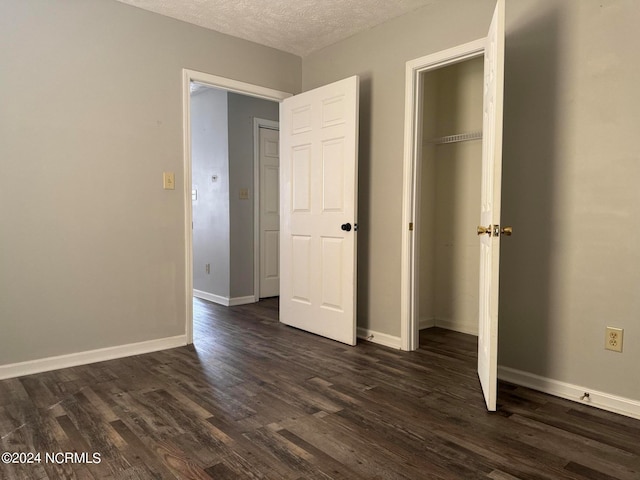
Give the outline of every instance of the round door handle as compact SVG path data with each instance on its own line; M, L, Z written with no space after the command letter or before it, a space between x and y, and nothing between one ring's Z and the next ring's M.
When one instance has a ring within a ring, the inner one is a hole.
M341 227L342 230L347 232L351 231L352 227L350 223L344 223L346 224L342 224Z
M477 234L478 236L486 234L489 236L493 235L492 234L492 230L491 225L489 227L479 226L477 228Z
M500 229L500 233L503 235L507 236L511 236L513 232L513 228L510 226L505 226Z

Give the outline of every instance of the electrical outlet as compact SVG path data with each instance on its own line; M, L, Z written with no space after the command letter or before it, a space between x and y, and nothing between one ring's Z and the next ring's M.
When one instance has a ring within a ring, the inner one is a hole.
M606 327L605 340L605 349L617 352L622 352L623 342L623 329L612 327Z

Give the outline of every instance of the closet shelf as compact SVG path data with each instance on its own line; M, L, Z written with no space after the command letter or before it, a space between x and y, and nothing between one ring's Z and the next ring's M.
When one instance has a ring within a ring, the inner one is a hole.
M433 144L444 144L475 140L482 139L482 131L476 131L472 132L433 138L428 140L426 143Z

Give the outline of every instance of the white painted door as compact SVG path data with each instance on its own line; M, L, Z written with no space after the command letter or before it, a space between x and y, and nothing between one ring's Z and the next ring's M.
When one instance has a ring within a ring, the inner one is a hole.
M260 233L260 265L259 298L271 297L279 295L279 230L280 226L279 205L279 131L275 129L260 127L258 133L259 139L259 152L260 198L259 205L260 213L259 217Z
M480 273L478 359L478 374L488 410L496 411L497 383L498 294L499 281L500 227L502 146L503 96L504 72L504 0L498 0L487 38L485 50L483 114L483 142L480 227L477 232L480 236Z
M284 100L280 106L281 172L281 243L280 322L351 345L356 344L356 254L358 98L359 78L355 76Z

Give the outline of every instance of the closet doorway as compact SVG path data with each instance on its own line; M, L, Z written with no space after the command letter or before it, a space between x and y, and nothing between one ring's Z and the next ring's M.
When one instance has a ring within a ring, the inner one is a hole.
M437 327L477 336L478 331L479 279L480 254L475 226L480 216L480 202L482 154L483 57L475 58L422 73L422 134L420 162L419 215L420 236L416 245L418 278L416 293L417 315L420 330Z
M404 351L419 348L419 328L439 325L473 332L477 319L477 372L488 411L496 411L499 269L501 235L511 235L512 228L500 225L504 72L504 0L498 0L487 37L407 62L406 79L404 181L401 281L401 338ZM477 265L477 296L473 295L473 263ZM480 70L474 60L484 58L480 81L474 81ZM474 247L468 247L467 239L475 238L477 257L472 258ZM477 108L480 104L482 132L477 131ZM478 170L473 163L474 152L482 152L477 158ZM479 149L472 143L481 140Z

